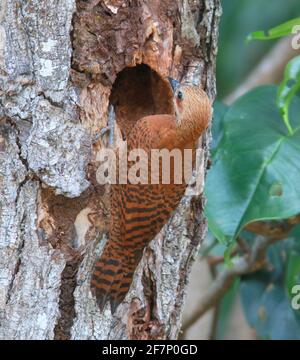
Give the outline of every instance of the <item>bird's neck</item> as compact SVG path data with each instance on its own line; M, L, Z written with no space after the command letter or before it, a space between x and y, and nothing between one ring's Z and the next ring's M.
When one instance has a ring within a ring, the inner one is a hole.
M190 120L191 119L181 119L178 123L178 124L176 128L176 135L178 143L184 145L191 142L195 142L199 137L202 131L196 126L195 122Z

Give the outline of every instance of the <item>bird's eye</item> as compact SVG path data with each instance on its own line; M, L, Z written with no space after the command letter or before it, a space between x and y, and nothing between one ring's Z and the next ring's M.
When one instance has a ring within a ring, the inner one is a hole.
M180 90L177 95L177 98L180 100L184 99L183 98L183 94Z

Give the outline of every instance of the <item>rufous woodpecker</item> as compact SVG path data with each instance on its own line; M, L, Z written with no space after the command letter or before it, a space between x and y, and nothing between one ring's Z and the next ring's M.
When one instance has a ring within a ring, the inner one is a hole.
M187 184L184 180L182 184L174 184L174 175L171 179L170 184L161 184L161 169L159 184L121 184L111 185L111 194L109 239L101 256L95 264L94 271L92 275L91 284L92 292L96 297L101 312L108 300L111 305L111 312L114 313L118 306L124 299L131 285L135 270L142 257L144 248L160 231L167 222L184 194ZM151 149L178 149L182 152L186 149L196 150L196 141L208 126L211 116L211 103L204 91L196 86L180 84L175 80L169 78L173 90L175 115L160 114L147 116L138 120L128 136L127 143L128 154L132 149L144 149L150 158ZM171 174L174 167L174 163L171 167Z

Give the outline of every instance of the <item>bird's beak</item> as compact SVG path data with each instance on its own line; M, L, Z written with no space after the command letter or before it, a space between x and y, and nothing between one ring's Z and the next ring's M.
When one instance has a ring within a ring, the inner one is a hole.
M180 83L176 80L170 77L168 77L168 79L172 88L173 92L174 94L180 85Z

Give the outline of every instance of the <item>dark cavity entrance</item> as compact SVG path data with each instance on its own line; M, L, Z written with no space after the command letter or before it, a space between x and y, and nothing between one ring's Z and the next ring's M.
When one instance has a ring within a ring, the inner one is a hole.
M126 138L137 120L147 115L160 114L172 114L174 113L173 109L172 92L167 79L163 79L159 74L146 65L142 64L131 68L127 67L120 72L115 80L110 98L110 101L113 105L115 109L117 123L121 130L124 138Z

